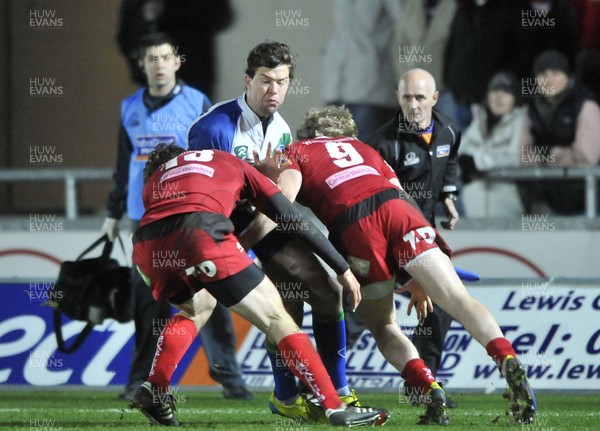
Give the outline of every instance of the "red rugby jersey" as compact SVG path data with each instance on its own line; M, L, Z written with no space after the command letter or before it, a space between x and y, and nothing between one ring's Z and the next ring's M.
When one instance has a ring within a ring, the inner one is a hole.
M303 178L302 187L298 196L299 202L310 207L320 220L327 226L339 214L356 203L365 199L385 189L396 188L388 180L396 177L395 173L376 150L354 138L349 137L333 138L324 137L296 142L286 149L285 155L292 163L291 168L301 171Z
M229 217L239 199L248 199L259 209L264 208L269 197L280 191L274 183L249 164L226 152L215 150L204 150L202 151L190 151L183 153L160 166L146 183L143 190L143 200L145 212L141 220L141 226L175 214L201 211L222 214Z

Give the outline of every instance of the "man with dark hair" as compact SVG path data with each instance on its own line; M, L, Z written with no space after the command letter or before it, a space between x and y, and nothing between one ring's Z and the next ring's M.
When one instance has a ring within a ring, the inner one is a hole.
M252 261L233 234L233 225L228 218L239 199L248 199L273 220L281 220L290 217L302 220L302 229L290 224L281 227L300 238L338 274L338 280L349 293L351 307L355 308L360 302L360 287L345 261L315 226L303 217L272 182L248 164L225 152L211 150L182 152L178 147L161 145L151 154L145 175L147 181L143 193L145 212L138 229L134 235L134 261L156 300L168 300L180 311L169 320L157 343L157 352L148 378L135 394L134 402L154 425L179 426L173 411L173 398L169 391L170 380L177 365L210 315L217 301L250 321L282 352L281 358L295 375L307 385L320 402L329 423L338 426L361 426L384 425L389 415L387 410L348 406L341 400L308 336L302 332L285 310L274 285ZM167 251L174 258L156 259ZM155 193L164 189L168 193Z
M289 48L286 44L275 42L266 42L258 45L253 49L250 52L247 59L247 67L245 71L246 75L252 78L254 77L258 68L263 67L273 69L281 65L287 65L289 72L289 79L292 80L294 76L295 68L294 58Z
M258 45L249 52L244 80L246 89L244 96L215 104L210 111L198 118L191 126L188 135L188 145L190 149L199 149L212 148L230 152L249 163L253 163L253 152L257 151L262 159L266 156L267 143L271 143L274 149L284 149L291 141L291 131L277 110L284 102L286 93L295 69L294 59L287 45L275 42L266 42Z
M144 211L142 200L143 170L149 154L159 143L174 144L185 149L188 128L195 118L209 108L210 102L205 94L177 79L176 75L181 65L181 60L175 49L174 41L169 35L162 33L150 33L139 42L140 61L138 66L143 71L147 84L122 102L120 128L113 188L108 197L107 207L108 215L101 230L113 241L117 234L119 221L125 212L131 220L133 230L137 227ZM171 307L165 302L155 302L135 270L132 278L134 302L135 343L128 383L121 398L129 401L150 370L159 332L171 314ZM228 349L222 340L204 340L204 346L209 358L230 350L235 364L235 347Z
M277 110L283 103L295 69L294 58L288 46L278 42L264 42L252 49L248 56L244 82L246 91L241 97L216 104L193 124L188 135L188 147L193 150L214 149L226 151L251 164L272 156L271 151L284 150L291 141L291 130ZM354 392L349 389L346 379L345 351L346 347L344 317L341 291L312 253L296 239L277 229L251 248L260 260L266 274L282 289L290 282L297 283L306 294L305 299L312 307L314 335L319 352L339 394L346 403L356 405L358 400ZM268 342L267 350L273 369L275 388L269 403L272 412L283 416L311 421L318 420L311 405L304 396L300 396L294 376L284 367L279 366L277 346ZM253 219L253 208L246 204L237 207L232 216L237 233L241 233ZM304 301L284 300L286 308L294 318L297 324L302 325ZM246 245L244 236L240 236L241 244Z
M376 150L354 138L356 127L348 110L339 106L310 110L301 129L303 137L310 138L290 145L283 154L292 164L279 175L278 184L287 197L307 205L325 225L329 231L332 242L348 261L361 285L362 302L356 310L372 334L382 354L425 399L427 410L422 419L422 424L447 424L444 393L414 347L399 328L393 299L395 274L403 267L417 282L405 289L413 294L411 305L417 302L422 309L424 301L433 301L462 323L466 330L482 345L501 371L508 384L508 396L516 423L531 423L536 413L536 400L523 366L518 360L511 344L503 335L494 317L486 307L471 296L459 279L448 257L441 249L449 249L443 240L409 200L394 172ZM260 226L270 227L262 216Z

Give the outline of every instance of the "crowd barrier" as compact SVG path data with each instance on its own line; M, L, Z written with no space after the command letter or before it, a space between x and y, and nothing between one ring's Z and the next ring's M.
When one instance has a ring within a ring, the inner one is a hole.
M64 182L64 196L65 215L68 220L78 219L80 213L78 197L78 191L79 183L86 181L111 181L113 171L108 168L76 168L54 169L50 168L30 169L9 168L0 170L0 182L16 183L23 182L42 182L53 181ZM598 180L600 176L600 167L582 168L527 167L515 167L513 168L497 168L486 173L483 179L490 182L503 181L534 180L542 181L547 180L565 180L580 179L585 182L585 192L586 204L585 217L595 219L598 215Z

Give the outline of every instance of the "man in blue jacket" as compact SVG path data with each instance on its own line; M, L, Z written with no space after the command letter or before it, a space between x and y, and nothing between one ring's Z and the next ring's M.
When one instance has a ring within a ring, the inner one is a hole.
M108 215L101 230L113 240L117 233L117 224L125 212L132 221L132 230L136 229L144 212L142 200L143 172L148 156L159 143L175 144L185 149L188 129L195 118L210 108L210 101L205 94L177 79L176 73L182 65L182 60L177 54L177 48L171 37L163 33L153 33L142 39L139 46L140 54L140 66L146 78L148 84L124 100L121 107L121 122L113 190L109 194L107 205ZM135 334L135 348L128 383L121 397L129 401L148 375L153 359L159 334L171 315L171 307L165 302L155 302L137 272L133 270L133 278ZM232 339L214 337L212 327L219 326L218 322L204 328L200 333L208 359L211 376L224 385L224 395L228 398L248 399L252 396L245 386L235 355L235 345L226 344Z

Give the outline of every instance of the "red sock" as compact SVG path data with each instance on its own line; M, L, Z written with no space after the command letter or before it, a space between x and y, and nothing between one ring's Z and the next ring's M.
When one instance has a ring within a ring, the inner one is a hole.
M324 409L338 409L343 403L339 397L319 356L313 346L308 336L304 333L294 333L285 337L279 342L278 347L280 353L285 363L293 373L297 377L310 388L321 404Z
M501 367L504 360L506 356L511 355L516 358L517 356L510 342L506 338L502 337L498 337L490 341L485 347L488 354L499 368Z
M417 394L425 395L430 388L431 384L436 381L431 371L425 364L421 358L416 358L407 362L407 363L402 371L401 376L403 378L414 388Z
M179 362L190 346L195 338L198 332L195 325L191 320L180 315L174 315L168 322L163 329L157 343L157 347L148 380L155 387L159 388L166 393L172 376Z

